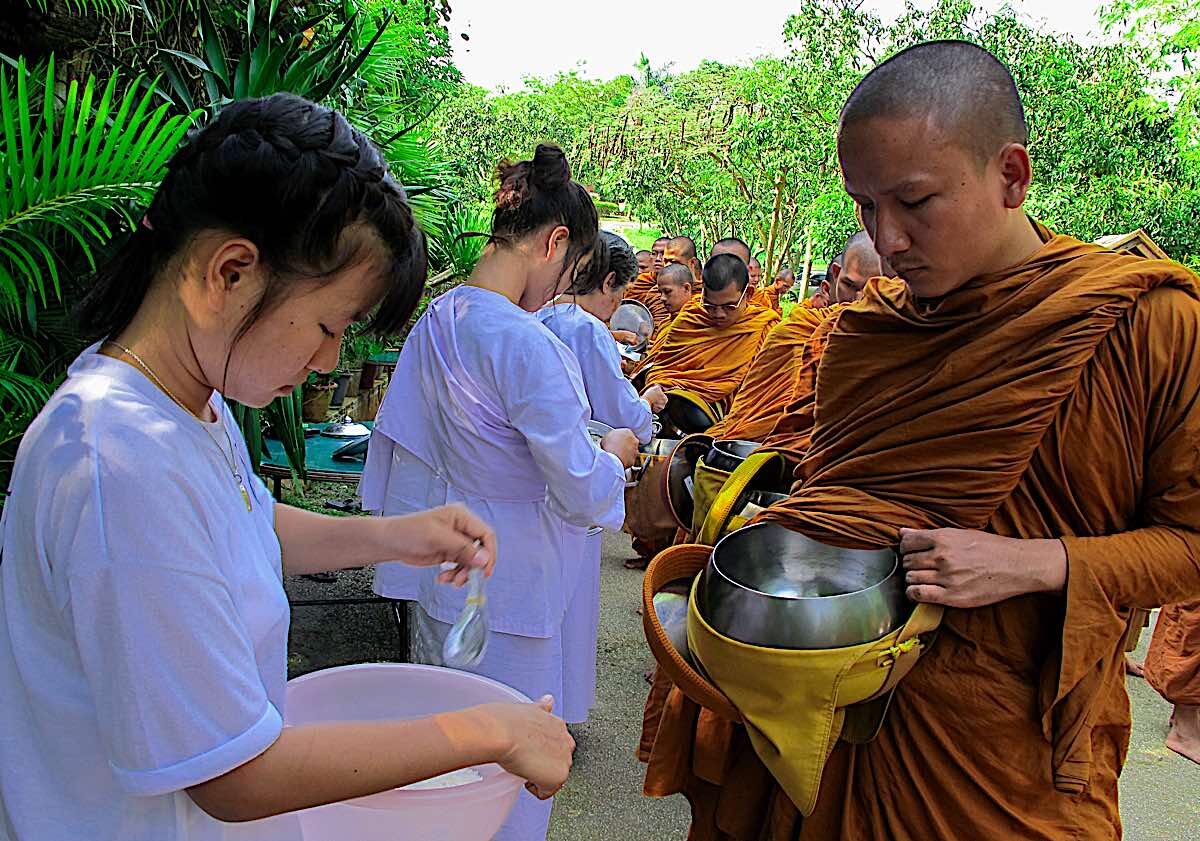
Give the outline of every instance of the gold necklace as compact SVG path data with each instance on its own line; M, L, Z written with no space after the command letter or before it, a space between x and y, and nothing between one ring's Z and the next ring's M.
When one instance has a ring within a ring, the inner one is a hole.
M229 445L229 455L209 429L207 424L178 398L143 360L128 348L110 339L105 342L113 346L132 359L156 386L181 408L201 423L206 433L220 452L237 484L247 511L252 511L251 498L240 473L236 466L234 454L234 446L224 419L219 413L217 419L225 433L226 440Z

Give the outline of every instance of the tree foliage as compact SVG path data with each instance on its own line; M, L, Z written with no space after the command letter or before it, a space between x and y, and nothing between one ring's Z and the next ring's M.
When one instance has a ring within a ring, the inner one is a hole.
M836 154L836 126L840 108L858 80L878 62L913 43L938 38L962 38L986 46L1011 68L1026 105L1036 177L1028 208L1053 227L1086 239L1144 227L1176 258L1200 264L1200 239L1193 222L1200 207L1191 115L1178 78L1164 91L1162 68L1188 68L1198 35L1194 0L1119 0L1158 21L1170 20L1182 4L1192 7L1189 23L1178 23L1155 44L1145 37L1145 20L1124 43L1085 44L1035 28L1006 8L990 14L966 0L943 0L927 11L910 2L897 20L887 23L854 0L804 0L784 28L788 53L734 66L708 62L693 71L674 75L654 70L644 55L632 75L605 82L587 81L570 72L551 80L527 80L525 90L495 94L469 87L440 111L433 138L445 149L461 193L485 201L496 160L529 153L538 141L550 139L565 147L579 178L607 199L624 202L633 216L707 243L734 233L771 258L769 269L834 255L857 226L851 203L841 187Z

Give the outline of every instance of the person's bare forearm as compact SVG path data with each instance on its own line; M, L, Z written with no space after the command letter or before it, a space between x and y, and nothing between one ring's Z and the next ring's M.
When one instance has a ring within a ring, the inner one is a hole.
M363 566L395 559L387 556L381 517L341 517L325 515L277 503L275 510L275 529L281 545L284 571L289 575L307 574Z
M500 733L488 726L488 720L471 709L417 720L389 722L339 722L285 728L276 742L261 755L218 778L188 789L193 801L211 816L229 822L246 821L376 793L474 765L495 761L509 749Z

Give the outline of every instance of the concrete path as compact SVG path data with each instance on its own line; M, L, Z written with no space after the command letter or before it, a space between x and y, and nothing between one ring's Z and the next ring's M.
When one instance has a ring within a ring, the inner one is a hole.
M598 700L589 723L574 729L579 746L572 778L557 799L549 836L550 841L682 841L687 837L688 805L679 797L656 801L641 796L642 768L634 756L647 687L642 674L651 664L637 613L642 574L624 569L621 562L631 554L627 536L606 533L601 575L602 605L598 660ZM1129 682L1134 724L1129 757L1121 782L1121 805L1126 838L1132 841L1192 841L1200 838L1200 767L1167 750L1163 745L1170 708L1144 681L1131 678ZM399 659L396 630L387 607L377 605L357 607L306 607L294 609L290 665L292 675L347 662ZM327 598L369 592L370 571L343 573L335 584L321 584L299 579L288 580L288 589L294 598ZM1140 657L1149 641L1149 629L1143 633Z

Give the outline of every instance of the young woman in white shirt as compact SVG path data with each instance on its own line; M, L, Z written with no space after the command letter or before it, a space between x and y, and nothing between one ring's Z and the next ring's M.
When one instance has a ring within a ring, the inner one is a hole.
M591 689L582 651L595 640L580 635L573 618L591 606L576 604L587 570L587 529L597 524L619 528L624 518L625 469L636 459L637 439L629 429L614 429L597 447L585 428L590 412L575 356L535 316L536 311L566 286L594 248L598 226L597 212L585 188L571 178L569 163L560 148L543 143L530 160L501 164L488 246L468 281L432 301L408 336L375 424L360 489L365 509L391 514L420 510L442 502L461 502L498 532L497 572L486 588L490 634L487 652L470 671L504 681L532 698L551 693L559 701L555 709L568 722L583 721L591 702ZM413 661L440 664L443 643L464 601L464 593L435 585L432 572L387 564L379 566L373 585L383 596L415 600L412 615ZM495 841L538 841L546 835L552 804L522 796Z
M443 584L462 584L470 567L492 568L496 549L492 529L459 505L388 518L331 518L274 503L254 473L223 396L257 407L289 392L311 372L333 370L345 328L370 312L382 333L401 328L417 305L426 273L425 240L379 151L334 111L285 94L230 104L177 151L141 225L81 306L82 329L101 340L79 355L65 381L29 429L18 452L3 516L0 573L0 835L11 841L207 841L236 838L298 838L296 818L257 819L388 789L471 765L496 761L527 780L534 794L549 798L566 779L573 743L547 697L539 704L485 706L425 719L282 727L289 616L282 576L398 559L417 566L457 565L440 576Z
M625 240L609 231L600 231L590 262L579 271L567 291L537 313L538 319L569 349L578 361L592 419L614 428L630 428L644 445L652 439L654 414L665 408L666 396L660 385L651 386L640 395L621 371L620 357L608 322L623 298L623 294L639 268L633 251ZM581 697L579 718L584 719L594 702L596 679L596 649L600 608L600 568L602 549L602 532L598 527L588 532L583 555L584 576L578 582L573 609L566 618L575 628L572 636L583 641L571 652L579 661L572 670L580 676L576 690Z

